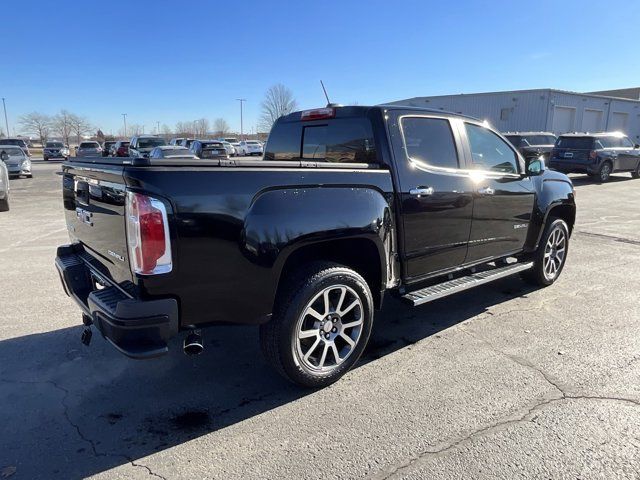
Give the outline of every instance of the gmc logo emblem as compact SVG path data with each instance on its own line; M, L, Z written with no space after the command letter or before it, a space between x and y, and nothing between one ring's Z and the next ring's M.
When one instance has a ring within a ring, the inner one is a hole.
M77 207L76 210L76 215L79 221L90 226L93 226L93 222L92 220L93 214L90 212L81 208Z

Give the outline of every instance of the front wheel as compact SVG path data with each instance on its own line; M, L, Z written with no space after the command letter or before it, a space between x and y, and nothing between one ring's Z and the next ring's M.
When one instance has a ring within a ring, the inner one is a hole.
M636 179L640 178L640 162L639 162L635 170L631 173L632 177L632 178Z
M318 388L327 386L336 381L351 369L360 357L368 341L373 321L373 302L369 287L363 277L347 267L326 262L321 262L310 266L288 280L283 286L277 300L272 320L260 327L260 338L262 350L268 362L281 374L294 383L306 387Z
M598 179L600 182L604 182L608 181L612 172L612 167L610 163L608 162L604 162L600 168L599 172L598 173Z
M548 286L554 283L560 275L565 264L569 245L569 230L565 221L558 218L551 218L545 229L539 245L534 255L534 266L530 269L523 272L522 275L523 279L529 283L539 286Z
M10 209L9 201L8 196L1 200L0 201L0 211L9 211Z

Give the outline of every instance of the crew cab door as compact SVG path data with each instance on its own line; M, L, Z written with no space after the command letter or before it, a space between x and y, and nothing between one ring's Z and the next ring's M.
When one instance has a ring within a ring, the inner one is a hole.
M437 272L453 268L463 263L466 255L471 224L473 195L471 178L460 168L464 161L461 154L461 142L455 125L447 116L425 115L414 112L390 111L389 130L394 154L401 227L400 238L404 280L409 283L419 280Z
M474 181L474 198L473 217L468 250L465 263L477 262L518 252L524 247L535 199L535 191L533 183L529 177L524 174L526 168L522 159L508 142L483 124L470 121L461 121L462 125L461 130L466 138L465 151L468 166Z

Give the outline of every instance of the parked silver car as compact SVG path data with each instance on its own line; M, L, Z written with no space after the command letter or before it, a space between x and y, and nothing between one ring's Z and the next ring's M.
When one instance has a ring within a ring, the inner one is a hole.
M77 149L76 156L79 157L102 157L102 148L100 144L96 141L88 141L86 142L81 142Z
M8 158L8 154L0 154L0 211L9 211L9 189L10 191L9 182L8 171L6 166L4 162L5 156Z
M235 147L228 142L224 140L219 139L218 141L223 144L227 153L230 157L236 156L237 154Z
M9 176L16 176L14 177L24 176L30 178L32 177L31 166L31 161L30 159L21 147L10 145L4 145L0 144L0 154L6 167Z
M249 155L247 156L256 155L263 155L263 147L261 143L257 141L253 140L248 140L246 141L242 141L239 143L242 155Z
M149 153L149 158L156 159L176 159L180 158L185 159L192 159L197 158L188 148L176 145L167 145L163 146L156 147Z

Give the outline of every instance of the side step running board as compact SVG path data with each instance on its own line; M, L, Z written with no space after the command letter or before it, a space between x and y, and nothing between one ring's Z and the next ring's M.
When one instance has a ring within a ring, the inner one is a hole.
M414 306L420 305L484 284L527 270L533 267L533 261L526 263L518 263L481 272L462 277L424 288L407 294L402 297Z

